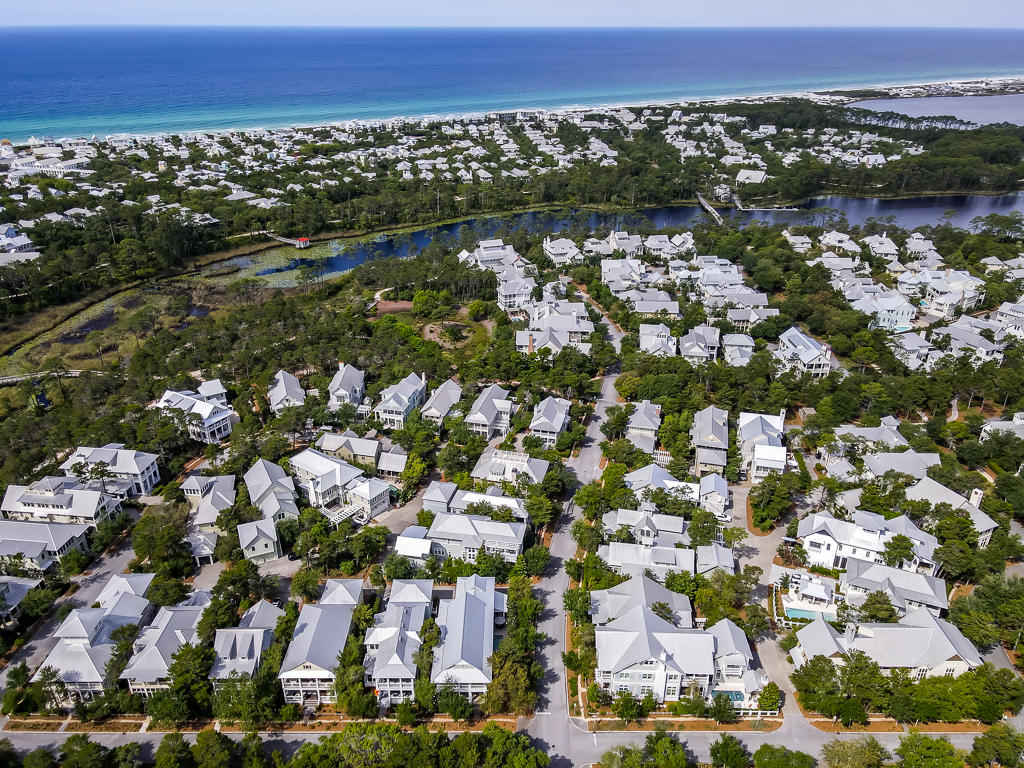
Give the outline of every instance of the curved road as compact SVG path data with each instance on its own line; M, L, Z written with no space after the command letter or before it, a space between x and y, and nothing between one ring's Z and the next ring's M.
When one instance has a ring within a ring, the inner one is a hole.
M615 732L589 733L582 719L569 717L566 684L561 656L565 643L565 614L562 604L562 593L569 585L563 562L573 557L576 547L569 533L573 521L580 517L574 504L569 502L551 540L552 573L540 581L535 590L546 606L539 627L548 637L540 652L546 672L536 714L522 723L527 733L550 755L554 768L585 765L597 762L606 751L619 744L641 744L646 736L644 732ZM796 706L788 676L789 666L775 642L769 638L757 648L764 669L786 691L785 720L778 730L766 732L732 732L752 751L764 743L779 744L819 756L823 745L836 738L857 738L860 734L829 734L812 727ZM582 484L600 477L602 425L608 407L618 402L614 384L619 374L613 371L606 374L580 456L566 462ZM782 532L781 527L767 537L750 536L742 549L745 561L763 568L766 577ZM2 732L21 752L43 747L56 752L70 733L6 732ZM91 733L92 739L109 747L135 741L143 745L143 758L150 758L163 733ZM266 747L289 755L303 743L321 738L324 732L292 733L260 733ZM697 761L710 761L710 745L719 739L718 731L686 731L677 733ZM946 734L955 747L970 749L975 733ZM900 733L875 733L875 737L890 750L898 746ZM622 334L606 319L604 323L617 352L620 348ZM746 487L734 487L734 508L745 510ZM26 648L23 656L38 656L45 648ZM89 590L83 588L76 596L78 604ZM1017 728L1022 727L1021 717L1010 720ZM118 555L107 567L120 565ZM96 578L88 586L101 583Z

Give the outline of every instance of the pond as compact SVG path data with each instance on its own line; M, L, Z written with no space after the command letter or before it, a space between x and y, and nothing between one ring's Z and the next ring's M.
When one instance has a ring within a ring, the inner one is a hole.
M292 287L298 283L301 267L323 260L328 278L343 273L371 259L409 256L413 250L420 251L437 238L449 245L456 244L464 232L472 233L472 239L485 239L502 229L524 229L532 234L563 233L572 230L602 233L612 229L628 229L648 225L655 228L686 227L706 215L697 205L657 207L629 213L604 213L576 210L566 212L534 211L512 214L476 217L457 222L359 241L321 243L301 251L287 245L215 264L203 271L210 281L229 282L245 277L258 277L276 287ZM897 199L855 198L836 196L813 198L793 209L769 209L740 211L722 208L722 213L742 223L803 224L831 226L844 217L850 225L861 225L869 219L891 219L893 225L909 229L938 223L947 211L954 211L951 220L955 226L968 227L972 218L995 213L1024 212L1024 192L1002 195L951 195Z

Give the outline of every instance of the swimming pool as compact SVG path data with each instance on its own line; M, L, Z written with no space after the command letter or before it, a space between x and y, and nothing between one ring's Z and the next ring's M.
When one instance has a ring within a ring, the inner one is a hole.
M816 619L820 612L805 609L787 608L786 613L787 617L791 618L806 619L811 620ZM821 612L826 621L835 621L835 615L831 613L825 613Z

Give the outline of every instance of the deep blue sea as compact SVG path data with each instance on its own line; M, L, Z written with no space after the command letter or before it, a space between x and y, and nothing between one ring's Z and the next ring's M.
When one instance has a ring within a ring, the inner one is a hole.
M1024 74L1024 30L812 29L422 29L110 28L5 28L0 31L5 96L0 111L0 138L24 139L31 135L66 136L127 132L144 133L302 124L406 115L469 113L497 109L619 104Z

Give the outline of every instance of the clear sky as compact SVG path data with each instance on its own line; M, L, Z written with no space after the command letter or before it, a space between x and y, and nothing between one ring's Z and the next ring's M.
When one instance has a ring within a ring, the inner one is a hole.
M388 0L369 2L365 0L185 0L50 0L31 2L4 2L4 25L233 25L288 26L746 26L882 26L1023 27L1024 19L1020 0L856 0L852 2L829 2L825 0L594 0Z

